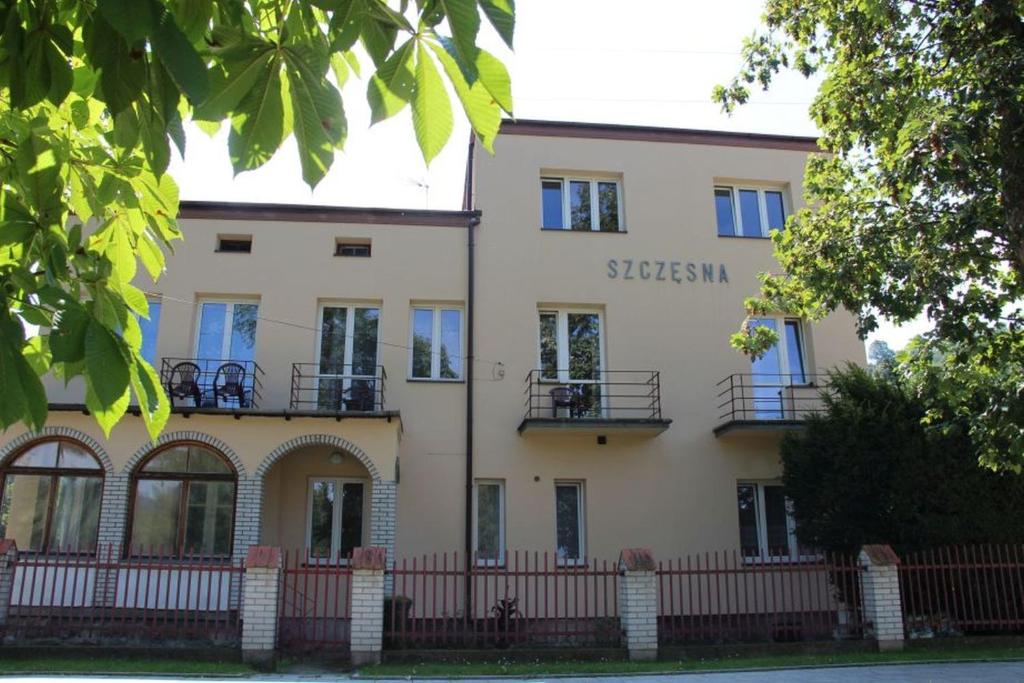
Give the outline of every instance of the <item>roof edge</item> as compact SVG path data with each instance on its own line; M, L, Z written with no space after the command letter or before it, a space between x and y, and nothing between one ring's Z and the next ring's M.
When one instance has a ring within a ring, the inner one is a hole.
M676 128L615 124L523 119L503 120L498 135L545 136L571 138L583 138L696 144L816 152L823 151L815 137Z
M203 218L212 219L315 222L452 227L465 228L469 219L478 216L480 212L457 210L403 209L368 207L327 206L303 204L258 203L182 200L179 205L179 218Z

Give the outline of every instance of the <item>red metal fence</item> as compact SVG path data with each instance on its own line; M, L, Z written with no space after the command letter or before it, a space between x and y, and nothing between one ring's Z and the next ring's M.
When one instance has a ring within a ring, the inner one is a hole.
M191 555L172 557L152 547L142 556L119 557L115 546L101 545L93 554L66 550L40 555L21 553L15 561L5 633L16 638L57 638L81 642L108 639L143 641L184 639L224 644L236 643L240 637L239 607L243 570L240 564L225 559Z
M351 617L351 572L347 558L339 554L326 558L311 556L309 549L284 552L279 613L279 641L282 647L289 649L306 649L326 646L347 647L350 641Z
M464 555L445 553L400 560L390 573L391 584L385 598L384 645L390 648L476 648L520 646L547 647L620 646L621 632L618 616L618 575L615 562L586 559L574 565L561 562L550 552L505 552L503 564L476 558L467 569Z
M660 564L657 571L659 598L659 641L664 644L779 641L784 642L840 638L861 638L863 633L860 569L853 557L826 555L803 558L776 558L765 560L745 558L735 551L697 554Z
M1024 632L1024 545L986 545L946 547L904 554L899 569L904 626L908 637L1003 634Z

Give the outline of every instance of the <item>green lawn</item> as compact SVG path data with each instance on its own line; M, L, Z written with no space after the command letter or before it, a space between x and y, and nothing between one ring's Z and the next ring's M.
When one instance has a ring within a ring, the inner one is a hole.
M252 668L240 662L220 661L202 661L189 659L159 658L109 657L100 655L92 657L59 656L32 658L10 657L0 657L0 674L23 673L122 673L179 674L233 675L252 673Z
M547 662L509 662L503 661L481 662L405 664L386 664L363 667L357 674L362 677L451 676L507 675L532 676L566 674L614 674L705 671L739 669L763 669L858 664L947 661L1008 660L1024 659L1024 647L1000 648L985 647L944 650L913 650L885 653L873 652L828 654L744 656L674 661L640 662L614 661Z

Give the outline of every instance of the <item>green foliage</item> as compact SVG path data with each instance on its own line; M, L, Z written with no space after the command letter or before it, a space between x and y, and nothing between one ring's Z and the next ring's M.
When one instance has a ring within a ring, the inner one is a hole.
M491 151L503 111L512 114L511 88L506 67L476 44L483 16L511 48L515 7L510 0L403 0L390 7L385 0L139 0L0 0L0 292L6 305L0 310L0 428L20 421L37 430L46 422L47 402L41 377L50 372L67 382L79 376L84 380L86 405L107 434L134 400L154 440L166 423L170 408L156 372L140 355L142 339L137 317L149 316L146 295L134 284L139 263L154 282L165 269L165 254L181 236L177 226L178 189L167 172L172 144L184 155L184 123L191 118L209 132L229 120L229 155L236 173L261 167L294 134L304 181L314 188L325 176L346 139L347 127L340 87L362 68L353 50L358 42L375 65L368 91L374 122L393 116L411 102L415 137L428 164L448 142L454 125L448 90L454 91L484 147Z
M866 543L890 543L900 552L945 544L1018 541L1024 534L1024 480L1013 474L977 467L977 457L965 428L941 430L927 428L921 423L925 413L913 389L901 380L852 366L832 373L825 411L808 419L805 430L791 433L782 441L783 483L793 507L801 542L824 549L849 552Z
M1020 0L939 0L932 2L884 0L838 3L821 0L767 0L764 31L744 44L745 68L731 84L717 87L713 96L729 110L748 99L751 84L767 87L782 68L822 76L823 82L811 108L825 154L809 159L804 187L809 208L798 211L773 238L784 275L763 275L761 298L750 302L750 312L781 309L815 319L842 307L856 313L862 336L876 328L880 314L900 324L926 313L935 328L923 340L925 364L940 350L944 361L927 371L938 374L934 395L923 395L931 423L945 419L949 403L961 414L980 408L971 420L970 433L986 465L1017 468L1024 464L1024 423L1021 419L1024 366L1024 20ZM761 353L772 340L739 334L733 344L750 354Z

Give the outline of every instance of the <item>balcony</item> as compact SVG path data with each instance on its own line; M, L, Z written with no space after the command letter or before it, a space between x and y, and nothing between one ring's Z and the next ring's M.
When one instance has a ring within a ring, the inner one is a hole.
M160 381L171 400L172 407L177 412L229 412L234 413L259 409L261 399L263 371L254 361L246 360L191 358L163 358L161 364Z
M546 378L541 370L531 370L526 377L525 402L525 414L518 428L519 433L562 431L603 435L610 433L631 433L645 435L656 435L666 430L671 424L671 420L663 419L661 410L660 373L656 371L598 371L589 379L570 379L562 381L552 377L572 377L569 371L549 372Z
M823 407L822 392L827 390L827 375L812 375L802 374L798 377L788 374L747 373L730 375L718 383L718 420L713 432L718 437L730 432L762 430L775 431L799 428L810 414L820 411Z
M305 413L325 413L339 416L384 413L384 403L386 374L382 366L376 366L373 374L340 374L319 372L321 365L317 363L294 363L292 369L290 410Z

